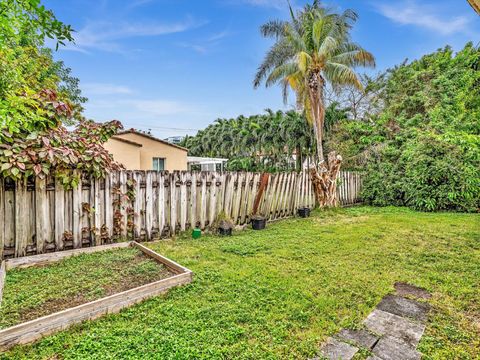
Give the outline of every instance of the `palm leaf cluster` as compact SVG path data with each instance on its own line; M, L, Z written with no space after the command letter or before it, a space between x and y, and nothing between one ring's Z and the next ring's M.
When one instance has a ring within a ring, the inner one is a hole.
M247 117L242 115L232 119L218 119L195 136L185 138L181 144L189 149L189 155L196 156L230 158L228 165L229 170L272 171L291 170L300 166L303 161L313 154L315 147L315 141L312 130L301 113L294 111L287 112L267 110L265 114L255 115ZM295 163L294 154L299 154Z

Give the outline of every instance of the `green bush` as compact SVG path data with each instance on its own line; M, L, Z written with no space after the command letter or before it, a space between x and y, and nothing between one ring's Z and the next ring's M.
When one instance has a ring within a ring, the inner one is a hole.
M346 169L364 169L364 181L363 198L368 203L379 206L395 205L405 206L424 211L448 210L453 211L477 211L480 207L480 49L469 43L455 55L449 47L423 57L409 64L405 63L389 71L382 94L385 106L378 116L360 124L352 124L352 120L342 122L330 138L332 148L339 148L346 158Z
M476 211L480 205L480 163L468 155L480 152L477 144L472 144L470 151L464 151L461 147L433 134L423 134L418 138L412 139L406 143L402 152L393 148L385 149L379 157L369 165L364 187L363 196L366 201L377 206L398 205L404 205L421 211L449 210L454 211Z
M408 143L401 162L405 164L405 178L403 186L406 205L416 209L429 211L440 210L475 211L480 205L480 164L468 161L466 154L460 147L434 135L423 135L418 141Z

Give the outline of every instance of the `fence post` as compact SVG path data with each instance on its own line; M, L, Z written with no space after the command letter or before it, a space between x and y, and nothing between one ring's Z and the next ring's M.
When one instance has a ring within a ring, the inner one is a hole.
M259 209L260 202L262 198L263 193L264 193L269 181L269 174L264 172L261 176L260 185L258 190L256 194L256 196L253 207L252 212L253 215L257 214L257 213Z
M81 175L76 171L75 176L80 176L80 179L77 186L72 189L72 207L73 219L72 226L73 244L73 248L78 248L82 247L82 225L81 221L82 217L82 184Z
M146 240L152 240L153 220L153 208L154 210L153 203L153 171L147 171L145 175L145 226Z
M40 254L45 252L45 246L51 233L49 226L49 218L48 197L46 189L46 179L35 178L35 208L36 240L36 251ZM0 193L0 201L2 196Z
M27 189L26 178L25 180L16 181L15 198L15 257L21 257L26 255L26 250L28 242L28 223L29 219L27 213Z

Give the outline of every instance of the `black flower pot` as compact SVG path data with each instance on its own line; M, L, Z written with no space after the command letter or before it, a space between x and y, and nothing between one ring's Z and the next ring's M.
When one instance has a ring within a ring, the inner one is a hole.
M305 218L310 216L310 208L306 207L302 208L299 208L298 211L298 215L303 218Z
M255 230L261 230L265 229L266 225L266 219L252 219L252 228Z
M219 227L218 230L218 234L222 236L232 236L232 228L225 228Z

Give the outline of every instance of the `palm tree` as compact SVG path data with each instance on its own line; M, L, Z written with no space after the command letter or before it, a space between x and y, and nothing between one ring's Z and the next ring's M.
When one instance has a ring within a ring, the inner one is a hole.
M375 66L374 56L351 40L350 31L358 17L354 10L347 10L340 14L335 13L320 5L319 1L315 0L312 5L308 5L295 15L290 5L291 21L274 20L262 25L261 30L263 37L275 38L275 43L267 53L255 76L254 87L258 87L264 82L267 87L279 83L283 89L284 102L287 102L289 88L296 94L297 106L304 110L307 119L313 126L317 147L321 176L315 171L311 173L315 176L314 181L320 182L316 188L317 199L321 205L336 205L336 200L334 183L340 167L341 157L333 153L329 155L328 165L324 160L322 139L324 129L325 111L324 90L328 83L334 88L351 84L361 90L362 84L354 70L355 66Z

